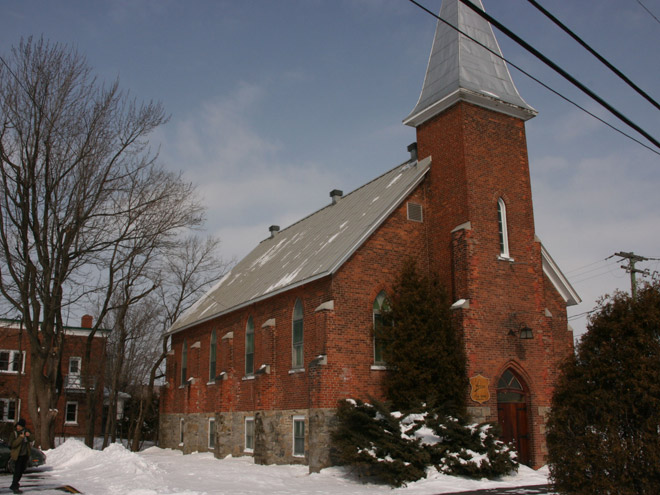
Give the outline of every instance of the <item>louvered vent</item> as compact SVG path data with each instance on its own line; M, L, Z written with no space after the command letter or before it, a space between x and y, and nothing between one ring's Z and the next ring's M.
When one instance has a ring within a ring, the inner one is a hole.
M423 222L423 216L422 205L408 202L407 205L407 212L408 220L419 222Z

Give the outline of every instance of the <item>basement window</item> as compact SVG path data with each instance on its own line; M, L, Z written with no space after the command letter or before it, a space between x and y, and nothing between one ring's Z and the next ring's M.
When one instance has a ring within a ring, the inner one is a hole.
M422 205L415 203L407 202L407 216L408 220L419 222L423 222L423 212Z

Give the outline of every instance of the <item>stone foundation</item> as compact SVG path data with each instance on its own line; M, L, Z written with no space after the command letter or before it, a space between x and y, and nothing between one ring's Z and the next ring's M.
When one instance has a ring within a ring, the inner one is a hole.
M160 438L162 447L182 450L184 454L195 452L213 451L216 458L223 458L228 455L237 456L252 455L257 464L302 464L309 465L310 472L317 472L330 465L330 434L335 418L335 409L299 409L280 411L226 412L206 414L160 414ZM293 417L305 418L305 456L293 456ZM245 418L254 418L254 449L250 451L245 449ZM209 418L215 418L216 432L215 449L209 449L208 444ZM183 442L180 442L181 436L181 419L183 419Z

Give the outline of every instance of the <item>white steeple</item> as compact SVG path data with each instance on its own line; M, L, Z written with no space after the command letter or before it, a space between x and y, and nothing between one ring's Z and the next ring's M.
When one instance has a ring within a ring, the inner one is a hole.
M536 115L537 111L527 104L518 93L507 67L503 60L439 20L437 27L421 94L417 104L408 117L404 120L404 124L416 127L459 101L465 101L526 120ZM468 35L482 43L494 52L502 55L490 24L458 0L443 0L439 16ZM470 0L476 5L483 10L482 0Z

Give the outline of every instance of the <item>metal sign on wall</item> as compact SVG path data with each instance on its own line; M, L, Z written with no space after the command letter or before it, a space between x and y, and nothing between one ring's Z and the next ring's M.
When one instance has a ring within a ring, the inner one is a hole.
M490 398L488 386L490 380L480 374L470 378L471 390L471 399L476 402L481 403L487 402Z

